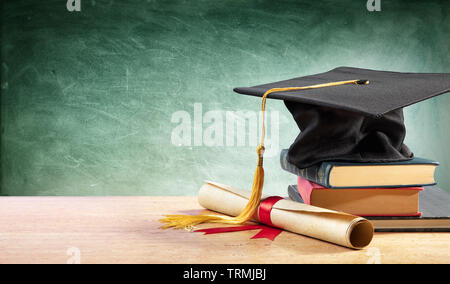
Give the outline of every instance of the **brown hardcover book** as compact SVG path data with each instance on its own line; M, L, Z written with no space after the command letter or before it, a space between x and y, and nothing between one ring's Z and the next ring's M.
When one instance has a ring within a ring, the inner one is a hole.
M430 231L437 232L450 232L450 194L445 191L434 186L426 186L423 191L419 191L419 211L423 213L419 216L367 216L366 218L371 221L376 231L381 232L411 231L420 232ZM288 193L290 198L295 201L304 203L301 196L298 191L297 185L290 185L288 188Z
M415 216L420 215L419 209L419 192L424 189L420 187L384 188L362 188L340 189L330 189L314 183L299 176L297 185L298 191L305 203L311 205L361 216Z

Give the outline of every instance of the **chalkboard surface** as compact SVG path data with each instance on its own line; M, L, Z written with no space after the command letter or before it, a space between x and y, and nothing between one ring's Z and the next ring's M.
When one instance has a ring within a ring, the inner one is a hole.
M80 11L68 11L66 1L1 1L1 195L194 195L205 179L250 189L256 162L255 150L259 128L259 99L234 95L232 87L253 85L326 71L339 66L346 66L407 72L450 72L449 23L449 1L381 1L381 11L368 12L365 1L276 1L268 0L114 1L80 0ZM407 138L406 143L417 155L442 162L437 174L439 187L450 190L450 155L448 151L450 136L448 129L450 97L446 94L406 109ZM265 193L283 194L287 185L292 183L292 176L280 169L278 152L289 146L298 133L297 127L281 102L271 101L268 105L268 151L265 161Z

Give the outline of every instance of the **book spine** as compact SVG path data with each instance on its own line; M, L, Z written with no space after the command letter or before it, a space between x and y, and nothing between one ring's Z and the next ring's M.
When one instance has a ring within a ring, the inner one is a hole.
M317 173L317 176L316 181L312 180L309 180L314 182L327 188L330 188L331 186L329 183L329 177L331 170L333 166L331 164L325 163L321 163L321 164Z
M329 187L329 182L328 184L330 170L331 172L332 165L326 163L322 163L318 166L309 167L309 168L300 169L288 161L288 150L283 150L280 155L280 161L282 169L287 171L295 175L296 175L325 187Z
M304 202L301 197L298 191L296 186L294 185L289 185L288 188L288 195L291 200L301 203L305 203Z

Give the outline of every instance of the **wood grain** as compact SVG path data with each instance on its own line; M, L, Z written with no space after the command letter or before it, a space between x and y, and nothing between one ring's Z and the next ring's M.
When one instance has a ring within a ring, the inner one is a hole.
M73 249L80 252L80 263L450 263L450 233L376 233L372 242L365 250L354 250L284 231L274 242L264 239L250 239L257 231L239 232L215 235L206 235L179 230L160 230L158 220L164 214L183 213L194 214L203 211L194 197L0 197L0 263L66 263L71 261Z

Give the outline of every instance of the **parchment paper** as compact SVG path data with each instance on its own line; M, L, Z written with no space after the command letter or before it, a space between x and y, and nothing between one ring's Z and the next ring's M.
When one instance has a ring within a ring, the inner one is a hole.
M372 225L367 219L341 212L334 211L284 199L277 202L273 207L271 213L271 220L274 225L285 230L315 238L355 249L360 249L366 246L371 242L374 230ZM217 183L208 181L199 189L198 200L201 206L207 209L232 216L236 216L240 214L247 203L251 193L252 192ZM259 222L259 217L255 215L254 219Z

